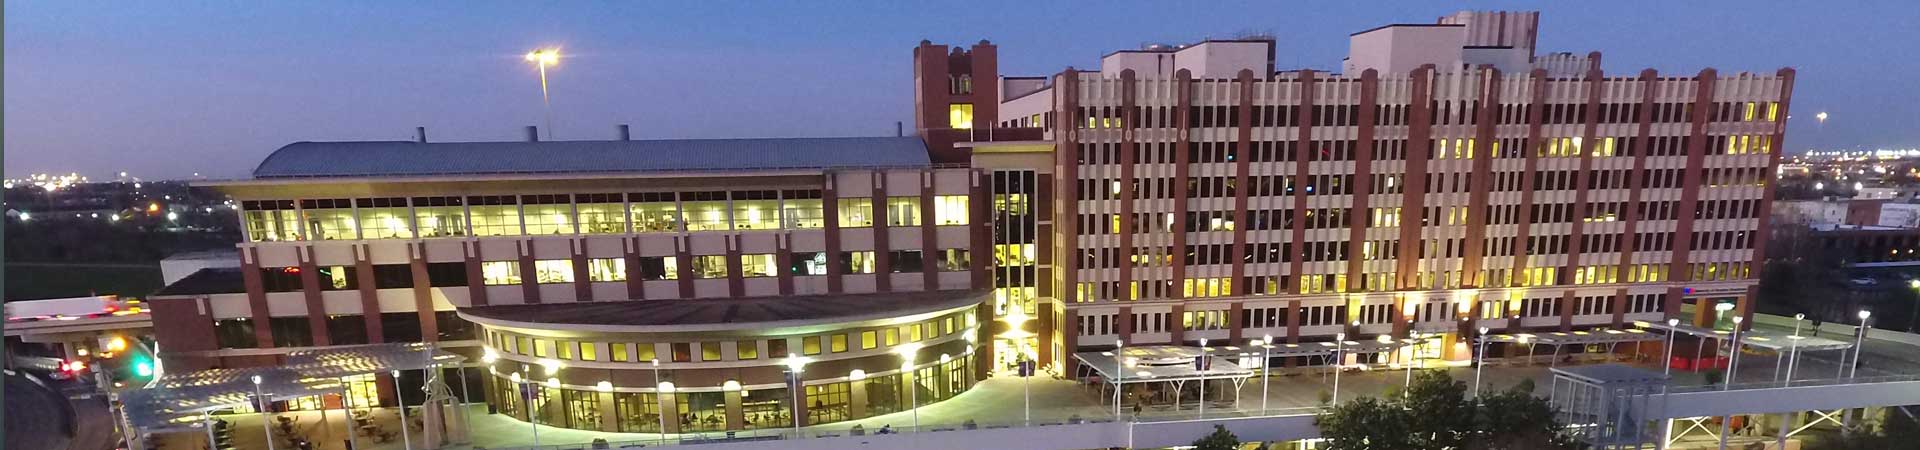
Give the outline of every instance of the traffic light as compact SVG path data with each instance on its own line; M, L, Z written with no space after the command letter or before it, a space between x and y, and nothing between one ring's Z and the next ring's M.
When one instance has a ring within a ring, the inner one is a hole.
M154 371L152 362L141 356L136 356L134 359L133 370L135 375L139 377L149 377L153 376Z

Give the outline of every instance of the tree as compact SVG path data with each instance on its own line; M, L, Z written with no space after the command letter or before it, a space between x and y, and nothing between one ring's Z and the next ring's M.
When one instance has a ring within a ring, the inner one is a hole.
M1467 385L1454 380L1443 371L1427 371L1417 375L1409 388L1382 398L1365 397L1339 405L1317 417L1315 422L1332 450L1406 450L1446 448L1498 450L1575 449L1581 446L1554 421L1554 411L1545 400L1532 395L1533 385L1529 381L1508 390L1483 395L1478 403L1466 397Z
M1240 442L1236 436L1221 425L1214 425L1214 431L1192 443L1194 450L1236 450L1240 447Z

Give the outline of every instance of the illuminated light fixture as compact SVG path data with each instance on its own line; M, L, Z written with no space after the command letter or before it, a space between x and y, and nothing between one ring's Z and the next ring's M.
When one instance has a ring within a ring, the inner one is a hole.
M865 380L867 376L866 371L859 369L854 369L849 373L848 378L851 381L858 381Z
M737 391L741 390L741 384L736 380L727 380L722 384L723 391Z
M675 386L672 382L664 381L659 383L658 383L656 388L659 392L664 393L671 393L675 392Z
M553 374L560 370L563 366L561 362L557 360L545 358L543 358L537 361L537 364L541 366L547 374Z
M546 386L552 388L556 388L560 386L559 380L555 377L549 377L546 381Z
M613 384L609 381L601 381L596 384L596 390L600 392L613 392Z
M483 347L483 354L481 359L484 363L491 364L495 362L499 359L499 355L497 351L490 347Z

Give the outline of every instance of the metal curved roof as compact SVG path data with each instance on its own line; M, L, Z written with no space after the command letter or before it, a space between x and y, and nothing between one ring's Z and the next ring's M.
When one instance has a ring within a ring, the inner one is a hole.
M925 146L918 137L847 137L839 138L777 138L599 141L474 142L425 143L408 141L326 142L295 142L273 152L252 172L255 178L419 176L489 174L599 173L801 169L848 167L915 167L932 165Z

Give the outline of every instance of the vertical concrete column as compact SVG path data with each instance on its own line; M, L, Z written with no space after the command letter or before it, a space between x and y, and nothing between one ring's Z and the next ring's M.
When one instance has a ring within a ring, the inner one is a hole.
M485 306L489 304L487 287L484 282L484 275L481 265L483 261L479 241L472 239L468 239L462 242L467 279L470 306Z
M725 425L727 430L740 430L745 428L742 395L742 390L724 390L724 405Z
M327 325L327 316L321 294L321 290L313 247L309 245L295 248L299 262L299 277L301 281L304 304L306 308L312 343L315 346L327 346L331 343L329 331Z
M1565 332L1572 331L1573 323L1573 317L1576 305L1579 300L1574 290L1568 289L1563 295L1559 305L1559 331Z
M575 296L574 301L579 302L593 301L592 282L590 275L589 264L586 247L587 241L583 238L574 238L568 240L571 253L570 258L572 262L575 281Z
M409 267L412 280L412 294L421 328L421 335L423 342L436 342L438 338L438 330L439 326L431 292L431 281L429 276L424 243L414 242L408 242L407 246L409 254Z
M622 238L623 258L628 274L625 284L629 300L645 299L644 279L641 274L638 249L640 244L637 237ZM783 269L782 274L786 273Z
M888 202L890 186L887 182L887 172L875 170L871 173L873 190L872 199L872 214L874 223L871 228L873 240L875 287L876 292L888 292L892 291L890 274L892 269L890 233L891 210Z
M537 304L542 302L538 280L532 239L521 239L516 241L516 245L518 254L517 261L521 274L521 284L525 304Z
M600 430L606 432L618 432L618 412L615 403L613 392L596 392L598 408L597 409L601 418L600 425Z
M659 408L659 412L664 421L665 433L672 434L676 434L681 432L680 416L678 409L676 395L671 392L660 392L656 391ZM656 389L660 385L656 384Z
M863 377L856 379L851 379L849 383L850 394L849 405L849 419L860 419L868 416L867 411L868 407L867 380Z
M246 247L240 250L243 287L246 293L249 310L249 320L253 322L256 348L274 348L263 278L259 264L258 248Z

